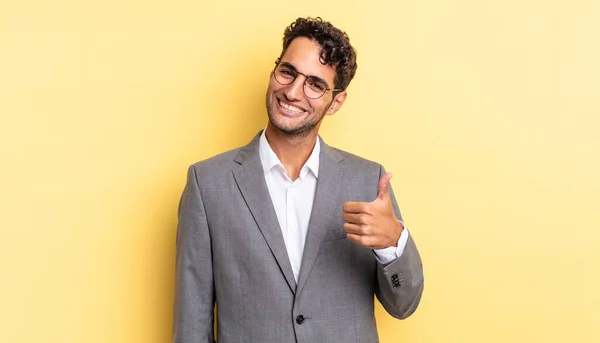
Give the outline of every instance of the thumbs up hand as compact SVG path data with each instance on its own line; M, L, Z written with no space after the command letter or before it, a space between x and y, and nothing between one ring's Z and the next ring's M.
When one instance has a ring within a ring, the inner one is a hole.
M404 228L396 218L388 191L388 185L393 173L388 173L382 176L379 182L379 190L377 198L371 202L356 202L352 201L344 203L342 208L344 212L342 217L345 222L343 227L347 234L347 238L353 242L367 248L376 249L381 249L396 245Z

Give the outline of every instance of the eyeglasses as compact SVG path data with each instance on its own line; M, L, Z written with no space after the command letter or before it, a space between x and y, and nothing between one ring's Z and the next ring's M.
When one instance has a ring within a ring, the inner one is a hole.
M303 86L304 95L311 99L317 99L323 96L328 91L341 91L341 89L330 89L326 81L318 77L304 74L296 70L293 66L288 63L280 63L280 57L275 62L276 66L273 74L276 81L282 85L288 85L294 82L299 75L303 75L305 79Z

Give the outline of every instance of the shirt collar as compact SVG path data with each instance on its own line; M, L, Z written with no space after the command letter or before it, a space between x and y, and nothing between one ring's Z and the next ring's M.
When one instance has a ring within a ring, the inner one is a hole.
M265 173L272 170L276 165L287 175L284 167L270 146L266 138L265 130L263 130L259 139L259 156ZM318 178L320 148L320 139L317 137L315 145L311 154L302 168L300 172L300 178L304 179L309 170Z

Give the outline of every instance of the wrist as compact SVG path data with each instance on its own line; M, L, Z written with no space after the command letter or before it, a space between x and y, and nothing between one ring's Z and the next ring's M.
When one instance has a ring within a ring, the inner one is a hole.
M394 237L392 238L393 240L392 246L395 247L397 247L401 236L403 231L405 230L405 226L403 222L399 220L396 220L396 227Z

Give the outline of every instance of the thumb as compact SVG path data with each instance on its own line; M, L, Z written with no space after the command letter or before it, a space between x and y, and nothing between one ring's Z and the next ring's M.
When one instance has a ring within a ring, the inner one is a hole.
M393 175L391 172L387 172L387 173L383 175L379 181L378 188L378 195L377 199L382 200L389 198L388 188L389 182Z

